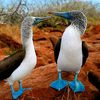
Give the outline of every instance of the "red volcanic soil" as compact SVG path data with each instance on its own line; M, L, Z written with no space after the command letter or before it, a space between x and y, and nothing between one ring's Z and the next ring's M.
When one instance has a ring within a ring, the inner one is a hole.
M98 89L89 82L87 75L88 71L92 70L96 73L100 72L100 25L88 25L87 31L85 33L82 37L82 40L85 40L87 43L89 50L89 55L88 59L86 63L82 68L79 74L79 78L85 86L86 89L84 93L73 93L69 87L67 87L64 89L60 91L57 91L53 89L49 86L51 82L57 79L57 74L58 76L56 65L54 60L53 47L53 46L50 40L52 38L55 42L55 44L57 40L62 34L62 32L58 30L55 30L51 28L38 29L38 28L34 30L34 42L37 56L38 62L36 67L27 77L23 79L23 87L30 87L33 89L30 91L25 91L23 95L18 99L21 100L100 100L100 94ZM20 48L21 46L21 44L16 43L12 38L6 43L5 41L9 38L4 37L2 41L0 38L0 60L1 60L7 56L3 51L13 46L14 44L14 48ZM0 100L11 100L11 93L9 85L5 81L1 81L3 82L0 82ZM74 77L73 73L69 73L63 72L63 79L69 80L69 81L73 79ZM18 83L15 83L14 86L17 91L18 88ZM11 42L11 46L10 44Z

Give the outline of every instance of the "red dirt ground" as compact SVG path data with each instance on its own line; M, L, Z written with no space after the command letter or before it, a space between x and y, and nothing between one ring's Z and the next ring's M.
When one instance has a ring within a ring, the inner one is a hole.
M38 62L36 67L32 72L31 74L26 77L23 81L23 87L30 87L33 89L30 91L25 91L23 95L18 99L21 100L100 100L100 98L95 98L98 96L100 96L100 94L97 88L94 87L88 80L87 74L89 70L92 70L96 72L100 72L100 25L88 25L87 31L86 32L82 37L82 39L86 41L88 45L89 51L89 56L87 61L83 68L81 70L78 78L82 81L85 86L86 90L84 93L78 93L76 94L74 93L67 87L64 89L60 91L57 91L49 87L49 86L52 81L57 79L57 72L56 65L54 59L53 48L50 38L55 37L58 39L61 36L62 32L57 30L55 30L52 28L46 28L39 30L41 29L36 28L34 31L34 41ZM6 35L6 37L2 39L4 40L0 39L0 60L1 60L7 56L4 51L10 51L9 49L13 47L18 49L19 48L21 47L21 44L17 43L11 38L11 41L9 40L7 43L3 41L5 41L8 39ZM11 100L11 93L9 85L5 82L3 81L1 82L0 83L0 100ZM73 77L73 73L69 73L63 72L63 78L68 80L72 80L74 76ZM15 89L18 89L18 85L16 82L14 85ZM1 25L0 27L1 29ZM10 44L11 43L11 46Z

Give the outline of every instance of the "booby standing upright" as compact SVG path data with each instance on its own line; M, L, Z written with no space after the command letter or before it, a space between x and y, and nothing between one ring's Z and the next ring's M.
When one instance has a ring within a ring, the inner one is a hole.
M7 79L8 82L10 86L12 94L13 99L17 99L25 90L29 90L31 88L22 88L22 83L21 79L23 79L26 75L30 73L35 66L37 62L37 59L33 43L33 39L31 38L33 38L32 25L35 25L44 20L46 20L50 17L26 17L23 21L21 25L21 34L22 42L24 50L24 51L22 50L19 52L14 55L12 55L9 57L0 62L0 80ZM20 82L19 83L20 89L17 91L14 90L13 85L13 83L16 81ZM11 58L13 58L17 55L16 54L19 55L17 59L16 57L12 62ZM4 61L5 62L8 62L4 65L6 66L3 66Z
M70 22L70 24L65 30L62 36L58 41L55 47L54 52L55 58L57 65L59 75L58 76L58 80L57 80L53 82L52 82L50 86L53 88L58 89L56 90L60 90L62 89L69 84L70 88L75 92L81 92L85 90L84 86L77 78L81 68L85 63L88 56L88 50L85 44L85 42L81 40L80 36L85 32L87 24L87 20L86 17L83 12L79 11L72 11L70 12L48 12L51 14L62 17L66 19ZM61 75L61 71L73 71L75 72L75 76L73 81L69 82L65 80L63 80Z

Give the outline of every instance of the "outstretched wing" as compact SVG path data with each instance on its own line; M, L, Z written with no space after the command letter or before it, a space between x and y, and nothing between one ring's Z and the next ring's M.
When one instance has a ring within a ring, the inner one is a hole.
M1 61L0 62L0 80L2 80L8 78L17 67L18 69L18 67L21 63L25 56L25 50L18 50L18 51L8 57Z

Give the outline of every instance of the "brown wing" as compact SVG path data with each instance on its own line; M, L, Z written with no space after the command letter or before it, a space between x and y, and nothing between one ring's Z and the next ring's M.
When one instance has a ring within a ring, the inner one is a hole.
M57 43L54 49L54 53L56 64L57 62L60 50L61 44L61 38L60 38Z
M84 65L87 59L89 54L88 53L88 47L86 43L84 42L86 41L82 41L82 50L83 58L82 67Z
M18 51L8 57L1 61L0 62L0 80L2 80L8 78L17 67L18 69L18 67L24 58L25 56L25 50L18 50Z

